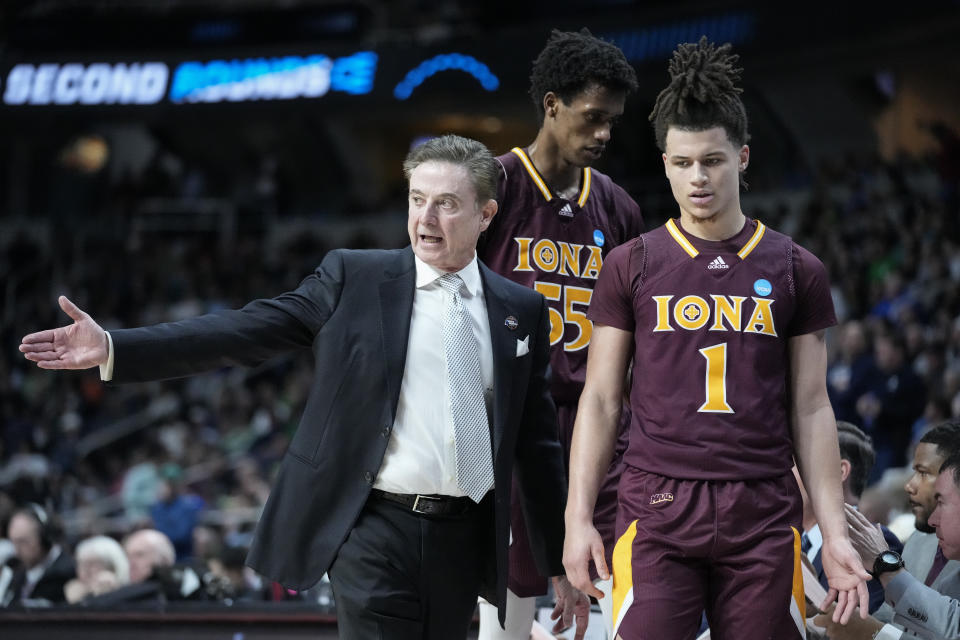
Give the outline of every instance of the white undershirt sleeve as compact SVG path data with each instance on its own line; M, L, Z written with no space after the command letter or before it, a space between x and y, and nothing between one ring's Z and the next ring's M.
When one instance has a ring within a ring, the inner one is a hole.
M101 381L112 381L114 365L114 351L111 334L105 330L108 342L108 357L107 362L99 365Z

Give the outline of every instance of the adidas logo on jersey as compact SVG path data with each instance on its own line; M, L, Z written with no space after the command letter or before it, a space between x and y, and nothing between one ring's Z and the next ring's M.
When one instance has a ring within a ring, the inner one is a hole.
M713 261L709 263L707 268L710 270L727 269L730 267L722 258L723 257L717 256Z
M558 214L565 217L573 217L573 213L571 205L567 203L559 210Z

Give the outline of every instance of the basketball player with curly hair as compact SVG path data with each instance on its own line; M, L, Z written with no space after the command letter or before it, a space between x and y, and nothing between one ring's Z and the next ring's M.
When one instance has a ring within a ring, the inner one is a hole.
M499 158L498 215L479 240L478 257L496 273L540 292L547 298L551 320L551 395L557 407L559 437L567 458L579 396L583 386L592 327L585 314L604 259L612 249L645 231L640 209L623 188L591 166L600 158L610 140L615 122L623 112L627 95L637 88L635 72L618 47L595 37L586 29L579 32L554 31L532 65L530 93L541 125L535 139L525 147L516 147ZM539 574L530 551L530 542L517 495L512 507L509 587L505 630L500 627L494 606L480 602L480 640L528 640L534 618L536 597L546 592L546 579ZM613 548L616 513L616 487L621 470L620 459L626 446L625 412L617 452L604 477L593 520L610 554Z
M843 512L836 424L825 386L825 329L836 322L825 268L817 258L787 237L744 215L739 193L750 158L746 114L737 84L741 71L728 43L718 47L705 39L678 47L669 65L671 83L659 95L650 118L680 217L613 250L604 263L588 314L594 329L572 445L564 562L572 584L594 595L587 571L591 561L605 571L601 540L591 522L594 501L614 447L625 373L632 358L644 374L633 378L630 390L632 420L620 483L612 595L615 627L622 640L694 638L705 609L714 639L791 639L804 636L804 603L800 565L801 498L791 468L795 458L823 532L822 562L831 586L827 600L838 599L834 617L846 623L859 603L863 616L867 610L866 573L848 538Z

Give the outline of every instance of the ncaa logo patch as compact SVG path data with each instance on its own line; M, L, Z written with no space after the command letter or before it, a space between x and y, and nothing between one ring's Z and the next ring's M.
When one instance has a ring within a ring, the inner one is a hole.
M603 233L600 229L595 229L593 233L593 239L596 246L602 247L605 242L605 238Z
M753 286L756 293L761 296L768 296L772 291L772 287L771 283L767 280L762 278L755 281Z

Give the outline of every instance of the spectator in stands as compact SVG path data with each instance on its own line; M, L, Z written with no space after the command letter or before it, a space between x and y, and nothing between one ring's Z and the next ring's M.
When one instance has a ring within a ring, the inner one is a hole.
M213 559L208 563L211 573L224 581L225 586L224 594L234 600L263 600L265 596L262 583L256 574L244 565L247 549L240 547L224 546L217 557Z
M132 533L124 540L123 547L129 561L130 569L130 583L140 583L149 578L157 567L170 567L174 565L176 557L174 547L168 537L161 532L153 529L142 529Z
M942 396L930 395L924 408L924 412L921 416L914 424L912 428L912 439L911 448L917 443L922 436L934 426L950 419L951 417L950 406Z
M250 457L243 457L236 462L234 473L239 495L250 507L262 508L266 501L270 491L270 484L263 478L256 460Z
M182 561L191 558L193 542L193 530L205 506L203 499L196 495L183 491L182 472L178 464L168 463L162 467L160 473L161 479L157 491L157 500L151 508L150 512L155 529L165 534L173 544L177 560Z
M77 578L68 582L65 587L66 602L74 603L89 597L103 594L128 584L130 580L130 565L122 546L115 539L105 536L96 536L82 540L77 546L75 553L77 569Z
M905 316L913 311L916 303L906 285L903 273L896 268L884 274L882 285L883 292L880 299L871 310L871 315L893 323L901 322Z
M873 368L866 328L862 322L855 320L845 322L840 331L839 357L828 369L827 378L829 396L838 421L857 421L856 399L865 392L864 385L868 372Z
M139 601L205 600L217 599L225 593L220 580L204 567L187 564L175 564L175 553L172 543L163 533L152 529L143 529L130 534L124 541L124 550L130 564L130 583L100 595L90 597L83 604L96 607L113 606L123 603Z
M192 552L191 556L195 562L201 563L210 566L210 561L220 556L224 545L222 535L219 530L211 526L205 525L199 525L194 527L192 534Z
M874 357L875 365L866 382L867 391L857 399L856 408L865 431L873 437L878 461L870 480L875 480L887 467L903 465L911 435L912 425L923 412L926 395L923 383L913 371L906 359L906 349L903 337L888 331L875 337L874 344Z
M61 603L65 601L64 585L75 576L75 567L73 559L59 543L58 527L42 507L32 503L14 513L8 526L8 537L15 547L15 555L0 570L0 606L8 606L12 604L28 604L32 601L42 601L46 603Z
M149 515L149 510L156 500L159 478L157 466L155 459L157 455L157 446L149 441L144 444L133 449L129 468L124 472L121 483L121 494L127 518L134 523L146 520Z

